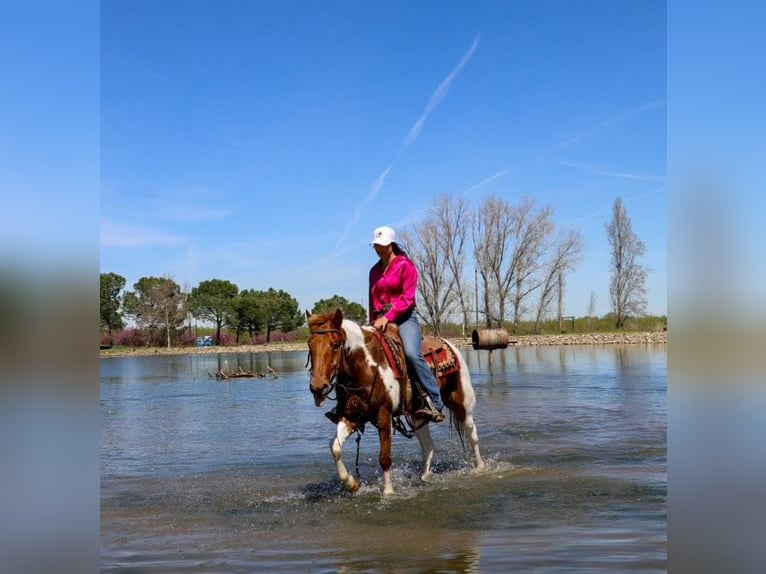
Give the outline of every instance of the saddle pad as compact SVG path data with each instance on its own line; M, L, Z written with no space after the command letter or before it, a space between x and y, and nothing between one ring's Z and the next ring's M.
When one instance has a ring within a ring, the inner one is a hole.
M428 365L432 369L436 368L437 376L446 376L451 374L460 370L460 366L454 353L448 346L444 345L443 339L429 336L424 339L423 346L423 355Z
M395 343L394 341L388 333L384 334L375 329L374 333L380 344L386 356L389 365L394 373L395 379L402 380L403 371L400 358L401 348L400 343ZM393 333L396 337L396 341L400 341L398 335L398 331Z
M422 341L422 353L425 355L433 351L440 351L443 347L443 341L441 338L429 335L424 335Z

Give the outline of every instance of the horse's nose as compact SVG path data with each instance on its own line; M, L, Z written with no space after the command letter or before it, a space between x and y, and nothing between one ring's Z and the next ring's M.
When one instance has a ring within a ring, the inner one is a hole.
M309 389L312 394L323 394L325 389L328 385L327 383L317 384L313 382L309 384Z
M316 407L320 407L324 402L326 397L325 394L325 389L330 386L325 383L320 387L316 387L312 384L309 385L309 388L314 397Z

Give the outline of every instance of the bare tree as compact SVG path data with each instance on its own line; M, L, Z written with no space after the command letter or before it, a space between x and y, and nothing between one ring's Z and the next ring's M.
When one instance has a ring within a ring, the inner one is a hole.
M483 309L487 327L491 327L493 316L499 322L504 320L504 301L507 294L507 289L502 289L505 284L503 270L510 267L509 261L510 257L507 253L511 251L510 241L511 231L513 224L513 213L510 205L500 198L489 196L483 200L473 220L472 231L474 250L475 263L482 280L482 289ZM493 311L493 307L497 303L497 311Z
M592 318L595 318L596 313L597 297L595 291L591 291L588 305L587 316L588 316L587 321L588 328L590 329L591 325Z
M554 297L558 294L558 317L560 322L563 315L565 273L571 271L581 259L584 247L584 243L581 233L577 230L572 229L562 233L554 246L553 255L544 267L544 273L541 285L534 328L534 332L538 333L542 321L549 310Z
M483 279L485 313L489 327L493 314L500 323L506 319L506 306L509 299L512 305L514 329L518 331L521 318L526 310L525 302L530 294L540 287L539 271L541 267L541 260L548 247L548 239L554 228L551 218L553 208L546 206L536 212L533 198L524 197L516 207L501 199L489 196L482 202L474 219L473 231L474 251L477 267Z
M417 310L427 324L431 326L435 334L440 335L442 326L454 309L457 298L455 281L445 262L445 253L442 249L443 245L440 239L440 228L432 214L411 232L405 231L400 234L407 252L417 267L419 272L418 291L420 304Z
M597 299L597 295L595 291L591 291L589 299L588 307L587 312L589 318L594 318L596 314Z
M464 276L464 268L466 260L465 250L472 214L469 202L463 197L453 198L448 195L442 195L436 199L433 209L433 220L437 226L437 238L440 249L443 253L444 260L454 280L455 293L462 317L464 331L468 328L470 313L470 290Z
M645 283L649 269L640 264L639 258L645 253L645 244L633 233L631 221L619 196L613 204L613 212L611 221L606 226L606 231L611 250L611 264L610 297L616 328L623 328L626 318L633 316L640 316L644 314L647 303Z
M526 312L525 303L529 295L542 285L538 273L542 267L542 260L549 247L549 238L554 230L554 225L551 219L553 212L552 206L545 206L538 212L534 212L534 199L525 196L516 210L516 226L514 230L515 248L512 263L513 285L512 300L514 312L513 322L514 330L518 331L521 318Z

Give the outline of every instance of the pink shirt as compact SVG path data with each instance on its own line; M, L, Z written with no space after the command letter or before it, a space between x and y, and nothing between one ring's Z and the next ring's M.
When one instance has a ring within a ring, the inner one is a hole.
M385 317L392 322L396 322L406 313L415 308L416 304L416 295L418 279L418 272L416 267L410 259L402 255L396 255L385 273L379 261L370 270L369 276L370 294L370 324L378 317L378 312L383 310L386 305L392 307L385 313Z

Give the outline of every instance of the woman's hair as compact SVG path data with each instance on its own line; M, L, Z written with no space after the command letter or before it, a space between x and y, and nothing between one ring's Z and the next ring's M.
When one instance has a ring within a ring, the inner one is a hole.
M392 246L393 252L396 255L402 255L408 258L410 258L409 257L406 251L396 242L392 242Z

